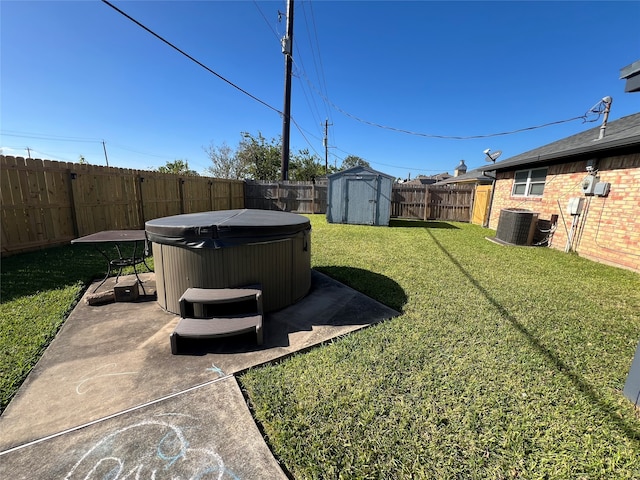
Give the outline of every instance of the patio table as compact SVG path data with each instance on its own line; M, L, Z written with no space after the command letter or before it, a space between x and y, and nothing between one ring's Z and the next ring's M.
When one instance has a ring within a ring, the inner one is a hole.
M138 275L137 266L142 262L150 273L152 271L146 263L146 258L149 252L147 239L145 230L107 230L84 236L71 241L72 244L92 244L96 249L107 261L107 272L103 280L93 291L94 294L106 281L113 270L117 268L116 284L124 266L133 266L135 276L145 295L144 286ZM123 246L126 244L133 244L133 250L131 254L123 254Z

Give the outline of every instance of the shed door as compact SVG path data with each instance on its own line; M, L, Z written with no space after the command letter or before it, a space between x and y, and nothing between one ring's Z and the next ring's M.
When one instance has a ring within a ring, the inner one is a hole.
M377 176L358 176L358 178L347 178L346 201L346 223L351 224L362 224L371 225L375 223L377 209L378 183Z

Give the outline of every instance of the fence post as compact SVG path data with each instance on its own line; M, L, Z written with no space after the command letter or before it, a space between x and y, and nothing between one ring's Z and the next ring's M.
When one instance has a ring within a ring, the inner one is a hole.
M145 219L143 199L142 188L142 184L144 181L144 177L139 174L136 175L137 179L137 194L138 192L137 199L139 207L138 209L141 221L141 228L144 229L145 227Z
M180 207L180 213L183 214L185 213L184 202L184 194L183 187L185 180L180 177L177 179L178 183L178 188Z
M78 223L77 212L74 190L75 188L75 181L77 174L73 172L69 167L67 170L69 185L69 199L71 211L72 223L75 238L80 236Z
M423 221L427 221L428 217L428 212L430 208L429 202L430 200L430 194L428 185L425 185L424 207Z

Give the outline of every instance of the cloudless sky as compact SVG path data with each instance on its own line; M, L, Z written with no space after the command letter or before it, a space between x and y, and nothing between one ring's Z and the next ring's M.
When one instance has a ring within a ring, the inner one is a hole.
M619 70L640 59L640 1L502 2L356 1L295 0L291 143L292 153L306 148L324 164L323 125L328 120L329 163L339 165L348 154L364 158L375 169L399 178L450 172L464 159L469 169L485 166L483 149L502 150L501 160L599 125L602 119L591 114L589 123L577 120L519 133L476 139L441 139L432 136L462 137L497 134L580 117L607 95L614 97L609 121L640 111L640 93L625 93ZM4 154L31 157L76 162L81 154L91 164L105 165L104 142L110 166L152 170L178 158L202 174L211 163L204 149L210 145L237 148L242 132L277 140L282 133L285 67L280 41L286 30L286 1L111 1L117 7L261 102L242 92L173 49L101 1L1 1L0 146Z

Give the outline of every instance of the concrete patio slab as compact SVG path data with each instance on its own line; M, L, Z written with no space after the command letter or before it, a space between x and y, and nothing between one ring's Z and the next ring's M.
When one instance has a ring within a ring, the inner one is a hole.
M94 423L83 428L78 428L3 456L0 462L0 478L22 479L151 478L195 479L199 478L244 479L287 479L267 447L247 408L234 376L227 376L184 393Z
M152 296L141 297L136 301L89 306L84 300L77 305L52 343L0 418L0 478L62 478L63 472L71 472L66 478L86 478L79 467L72 471L77 462L86 461L103 466L95 452L124 461L109 460L117 474L108 478L125 478L134 467L151 472L154 468L173 468L186 464L185 469L167 474L168 478L199 478L203 468L224 464L230 474L218 478L279 478L268 473L276 461L269 455L265 461L262 451L267 448L252 420L248 421L256 431L247 436L246 418L252 418L232 376L246 369L276 360L345 334L398 315L396 311L316 271L312 271L312 285L309 294L296 304L265 316L264 344L258 347L252 334L204 341L185 342L183 355L171 355L169 336L180 317L161 309ZM147 443L125 442L112 457L107 450L123 435L149 436ZM196 449L198 453L189 452L189 457L200 455L208 459L189 467L182 445L183 440ZM155 291L153 273L141 275L147 294ZM258 461L247 455L236 461L230 452L252 449ZM160 440L147 431L165 428ZM111 278L102 288L113 288ZM159 417L174 419L159 424ZM33 476L34 465L38 468L39 475ZM173 459L168 467L165 457Z

